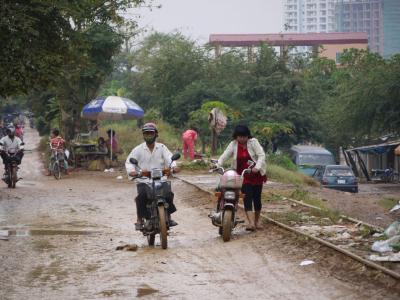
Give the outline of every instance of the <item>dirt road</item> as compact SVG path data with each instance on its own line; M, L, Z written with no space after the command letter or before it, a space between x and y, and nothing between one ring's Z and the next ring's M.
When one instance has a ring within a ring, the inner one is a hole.
M100 299L104 298L131 299L136 297L182 299L397 299L398 295L371 282L345 281L320 267L318 263L303 267L299 266L300 260L312 257L278 233L269 232L268 224L264 230L249 234L242 228L238 228L231 243L223 243L206 215L212 206L206 195L177 180L172 181L178 211L174 216L179 225L172 230L169 237L169 248L163 251L158 245L154 248L147 247L144 237L133 230L135 186L125 179L116 179L119 173L83 172L74 172L68 177L58 181L51 177L43 177L39 153L27 151L21 169L22 181L18 182L16 189L7 189L3 183L0 188L0 230L10 230L9 241L0 240L0 299ZM34 149L38 141L38 137L35 132L28 130L26 136L27 149ZM124 244L136 244L140 247L135 252L115 251L116 247Z

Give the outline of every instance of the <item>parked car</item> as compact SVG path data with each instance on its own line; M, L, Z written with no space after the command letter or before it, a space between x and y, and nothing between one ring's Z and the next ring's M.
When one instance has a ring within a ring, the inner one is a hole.
M290 152L291 158L294 163L298 166L300 171L306 175L313 176L318 166L332 165L335 163L334 158L331 152L324 148L318 146L300 145L296 145L291 147Z
M317 180L320 182L323 187L325 187L339 190L353 192L358 194L358 181L350 167L346 165L328 165L324 166L321 166L317 168L313 176Z

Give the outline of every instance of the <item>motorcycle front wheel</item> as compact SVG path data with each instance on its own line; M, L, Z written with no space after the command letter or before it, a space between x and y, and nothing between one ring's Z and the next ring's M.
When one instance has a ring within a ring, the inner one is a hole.
M11 183L11 187L14 188L16 187L16 182L18 181L17 174L17 168L16 166L11 168L11 176L10 181Z
M155 234L149 234L147 237L148 245L150 246L154 246L155 240Z
M165 209L163 205L159 206L158 207L158 212L160 229L160 233L161 247L164 249L168 248L167 247L167 231L166 218Z
M225 210L224 212L222 226L222 233L223 241L225 242L229 241L231 237L232 227L232 211L230 210Z

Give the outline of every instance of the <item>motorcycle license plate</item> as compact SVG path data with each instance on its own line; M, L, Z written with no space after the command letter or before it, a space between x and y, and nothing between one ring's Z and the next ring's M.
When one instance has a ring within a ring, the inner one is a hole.
M339 179L337 182L339 183L337 184L345 184L346 182L346 181L342 179L343 180Z

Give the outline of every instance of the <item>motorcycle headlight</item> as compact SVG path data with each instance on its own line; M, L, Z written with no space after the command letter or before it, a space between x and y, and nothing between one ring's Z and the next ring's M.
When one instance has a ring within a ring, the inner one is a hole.
M161 169L155 169L151 170L151 178L154 179L160 179L162 177L163 173Z
M224 198L228 200L234 200L235 198L235 192L231 191L226 191L224 194Z

